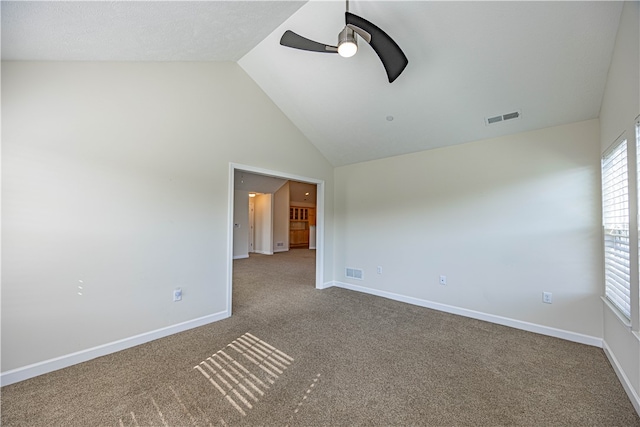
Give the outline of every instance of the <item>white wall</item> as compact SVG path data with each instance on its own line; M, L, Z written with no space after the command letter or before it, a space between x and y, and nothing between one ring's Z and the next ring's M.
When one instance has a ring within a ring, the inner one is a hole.
M273 194L258 194L254 199L255 212L254 221L254 251L262 254L273 255Z
M629 153L630 205L631 232L632 242L636 241L638 226L637 221L638 213L635 158L636 154L635 139L635 121L640 112L640 4L636 1L626 1L623 10L600 113L601 131L601 151L604 152L621 134L627 138ZM606 303L604 309L604 342L608 355L636 409L640 414L640 327L640 303L637 261L638 257L637 248L632 244L631 249L632 268L631 275L632 329L624 324Z
M233 243L233 255L234 259L249 258L249 234L250 230L249 219L249 192L244 190L234 190L234 220Z
M64 364L49 364L53 359L80 352L82 356L140 334L138 341L154 331L161 335L197 321L210 321L227 315L228 240L229 162L324 180L327 184L325 259L332 260L332 167L236 63L160 63L2 62L2 273L1 330L3 380L31 364L44 363L46 369ZM177 304L171 301L173 287L183 288L183 300ZM331 263L325 263L324 277L331 277Z
M599 143L598 119L585 122L336 168L335 173L335 252L337 285L524 328L534 329L597 344L602 335L600 212ZM344 274L345 267L363 268L364 280L347 280ZM542 303L542 291L553 292L552 305ZM447 275L448 285L439 285L439 275ZM383 266L383 274L376 274L376 266Z
M288 181L274 193L274 205L273 228L273 252L278 252L287 251L289 248L289 209L290 185ZM281 246L277 245L281 242Z

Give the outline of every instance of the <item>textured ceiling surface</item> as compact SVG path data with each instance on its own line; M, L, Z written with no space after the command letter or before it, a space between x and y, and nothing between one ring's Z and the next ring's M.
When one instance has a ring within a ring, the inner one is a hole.
M596 118L599 111L623 2L523 2L351 1L351 11L383 28L401 47L410 61L405 72L391 85L375 52L361 40L357 55L347 59L331 54L306 52L279 46L279 38L287 28L321 43L336 44L337 35L344 25L344 1L177 1L173 2L137 1L38 2L2 1L2 60L222 61L236 61L334 166L338 166ZM486 126L485 118L520 110L518 119Z
M185 61L237 61L301 6L304 2L294 1L61 1L2 1L2 60L44 60Z

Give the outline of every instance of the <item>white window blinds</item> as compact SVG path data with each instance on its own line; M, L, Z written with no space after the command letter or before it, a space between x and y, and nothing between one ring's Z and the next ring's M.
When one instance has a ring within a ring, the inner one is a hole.
M630 318L630 268L629 245L629 213L627 155L627 140L622 140L605 153L602 160L603 208L604 241L605 257L605 295L621 312L625 317Z

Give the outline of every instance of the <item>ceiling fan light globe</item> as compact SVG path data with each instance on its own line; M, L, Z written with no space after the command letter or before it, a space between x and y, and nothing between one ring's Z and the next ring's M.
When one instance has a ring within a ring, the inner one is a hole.
M338 35L338 52L340 56L347 58L353 56L357 51L357 41L355 36L355 32L349 27L345 27Z
M357 51L357 44L353 42L342 42L338 47L338 52L340 56L347 58L352 57Z

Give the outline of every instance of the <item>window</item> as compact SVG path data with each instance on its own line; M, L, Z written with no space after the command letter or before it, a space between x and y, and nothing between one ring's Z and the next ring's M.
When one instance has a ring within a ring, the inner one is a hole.
M630 273L629 240L629 208L627 158L627 140L621 140L604 154L602 161L603 209L604 242L605 254L605 296L626 318L630 319Z

